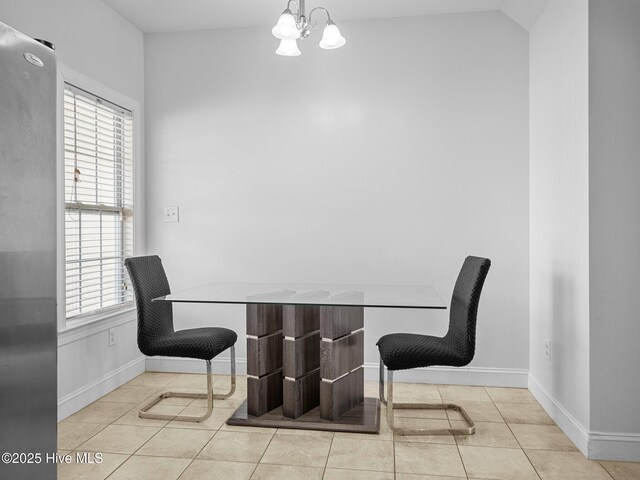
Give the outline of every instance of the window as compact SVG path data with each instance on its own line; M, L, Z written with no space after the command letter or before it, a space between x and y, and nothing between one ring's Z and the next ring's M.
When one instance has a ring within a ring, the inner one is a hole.
M118 106L69 84L65 84L64 95L64 154L65 176L65 261L66 283L66 319L128 304L132 300L124 264L124 258L133 255L133 123L132 112Z

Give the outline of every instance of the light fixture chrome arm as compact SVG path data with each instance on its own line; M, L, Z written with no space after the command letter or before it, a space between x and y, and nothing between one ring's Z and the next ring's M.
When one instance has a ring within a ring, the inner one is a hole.
M289 0L287 4L287 10L291 10L291 5L292 3L295 4L297 11L296 10L296 15L299 15L301 10L300 7L300 6L297 0Z
M327 16L328 22L329 24L333 23L331 19L329 11L324 7L314 7L310 12L308 18L309 24L313 27L317 26L316 25L316 24L312 22L312 17L314 12L318 10L321 10L325 12Z

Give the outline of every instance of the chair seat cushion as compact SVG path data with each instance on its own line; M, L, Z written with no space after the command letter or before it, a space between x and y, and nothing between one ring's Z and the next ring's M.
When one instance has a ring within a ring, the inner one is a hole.
M438 365L443 366L463 366L468 363L458 353L454 347L440 337L405 333L397 333L382 336L377 343L382 361L389 370L401 370Z
M237 339L237 334L233 331L229 329L216 327L205 327L207 328L186 329L167 334L153 339L144 353L147 355L157 355L177 357L195 358L205 360L210 360L225 350L234 345Z

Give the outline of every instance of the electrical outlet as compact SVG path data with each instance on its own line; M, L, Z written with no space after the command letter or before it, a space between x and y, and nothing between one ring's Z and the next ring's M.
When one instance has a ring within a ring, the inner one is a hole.
M110 347L115 345L117 343L117 339L116 330L114 329L110 329L108 330L109 338L109 345Z
M545 359L548 361L552 360L551 359L551 344L550 340L546 339L544 343L544 351Z
M164 207L164 214L163 219L165 223L172 223L179 222L179 210L177 206L170 206L168 207Z

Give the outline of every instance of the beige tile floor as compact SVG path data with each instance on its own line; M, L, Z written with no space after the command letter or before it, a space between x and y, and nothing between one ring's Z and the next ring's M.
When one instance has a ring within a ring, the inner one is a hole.
M205 375L154 373L146 372L60 423L58 429L58 446L60 453L101 452L105 458L101 464L63 464L58 467L58 480L128 479L147 480L323 479L328 480L450 480L459 479L525 480L530 479L553 480L621 480L640 479L640 463L588 461L554 423L526 389L406 384L397 384L394 391L398 401L454 402L463 405L476 421L477 433L471 436L428 436L410 437L394 436L387 427L385 409L380 435L370 435L259 428L230 427L224 423L246 396L246 378L239 378L237 392L231 399L214 402L214 413L208 420L199 424L141 419L136 415L140 405L166 389L189 391L205 388ZM436 428L462 425L461 418L456 412L403 410L397 412L397 424ZM153 410L168 414L201 414L206 408L202 400L171 398L161 402ZM215 376L214 390L223 392L228 382L228 377ZM367 396L377 396L377 383L366 382Z

